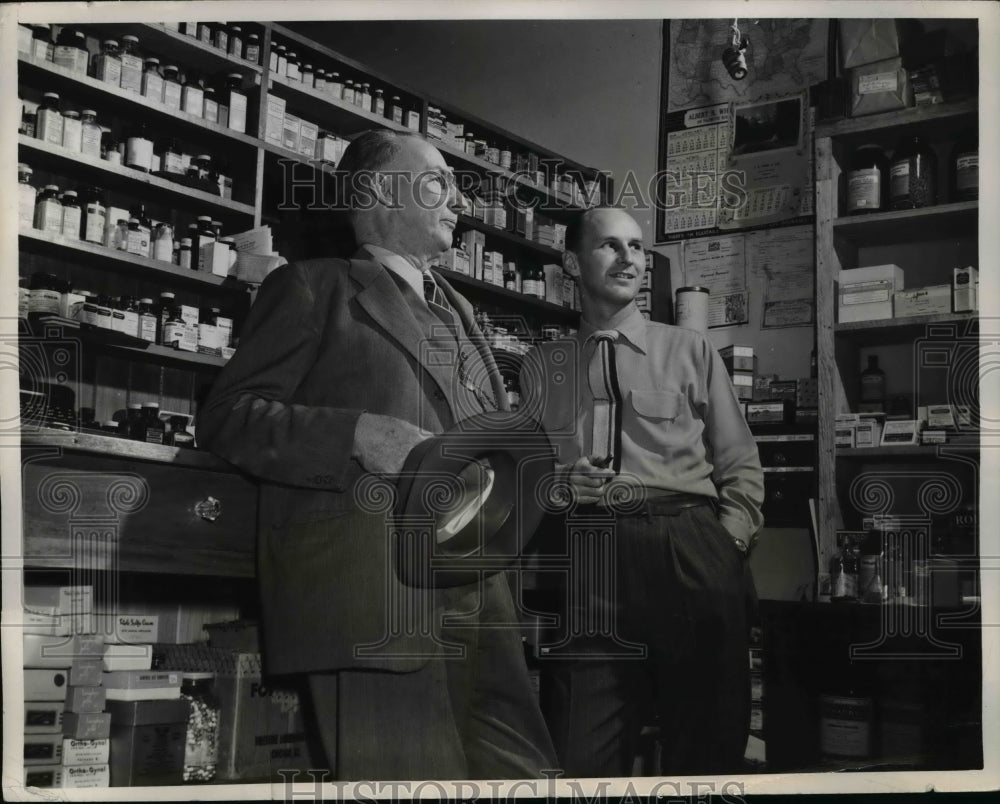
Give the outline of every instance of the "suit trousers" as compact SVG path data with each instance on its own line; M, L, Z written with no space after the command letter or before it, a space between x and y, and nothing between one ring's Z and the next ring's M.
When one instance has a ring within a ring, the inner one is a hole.
M381 670L347 670L309 675L309 684L317 725L330 768L338 780L503 779L541 778L543 771L555 767L555 753L527 674L518 621L506 577L499 573L478 584L439 590L437 613L444 618L438 632L444 654L431 659L417 671L400 673Z
M668 776L739 771L748 736L750 715L749 628L757 604L748 565L709 504L669 514L609 518L606 526L613 566L607 573L614 583L596 584L596 590L566 595L569 622L601 624L600 633L583 628L583 636L569 634L564 648L542 664L542 702L560 762L567 776L630 776L642 726L659 724L662 753L661 773ZM568 533L574 529L573 518L566 520ZM588 609L582 619L574 606Z

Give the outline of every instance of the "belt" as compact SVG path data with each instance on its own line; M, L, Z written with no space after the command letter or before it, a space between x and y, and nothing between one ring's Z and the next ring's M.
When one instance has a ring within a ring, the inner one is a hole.
M706 506L716 507L717 503L715 499L703 495L685 494L670 495L625 503L619 506L607 506L594 504L577 506L573 515L629 517L675 516L686 510Z

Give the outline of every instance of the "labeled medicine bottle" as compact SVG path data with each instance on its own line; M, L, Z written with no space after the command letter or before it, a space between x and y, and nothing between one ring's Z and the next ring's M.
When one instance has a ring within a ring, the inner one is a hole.
M354 104L356 99L357 90L352 79L346 79L343 88L342 100L350 104Z
M185 113L202 118L204 106L204 98L203 87L200 79L194 72L190 71L185 76L184 83L182 87L182 103L181 108Z
M34 228L50 234L59 235L62 230L62 205L59 195L59 188L55 185L46 185L38 195L35 207Z
M203 103L202 116L208 122L215 123L219 123L219 104L214 86L206 84L203 88Z
M858 147L852 158L846 181L846 190L847 196L845 213L850 214L861 214L882 211L886 209L888 160L880 146L869 144Z
M53 274L41 272L34 272L30 277L28 304L28 320L34 320L41 316L52 315L59 315L65 283Z
M63 193L61 200L62 208L61 235L66 238L79 239L80 237L82 218L80 205L77 192L70 190Z
M171 429L165 434L165 443L173 446L189 448L194 448L194 436L186 429L187 425L187 417L178 415L170 417L169 422Z
M355 99L355 105L365 110L369 110L371 106L371 100L370 87L369 83L365 82L360 84L360 90L356 90Z
M148 226L144 225L137 217L130 217L128 221L128 229L126 251L141 257L149 257L150 253L150 234Z
M161 141L160 148L161 171L168 174L183 176L185 172L183 156L180 147L175 139L171 138Z
M213 691L214 674L210 672L187 672L182 674L181 697L191 702L186 731L183 771L183 782L198 783L211 782L216 776L221 706Z
M974 129L963 132L952 147L949 157L949 176L951 200L956 202L977 200L979 196L979 152L978 133Z
M226 49L227 54L238 58L242 57L244 45L242 27L234 24L228 26L228 45Z
M384 89L376 89L373 98L371 111L378 116L385 116L385 106Z
M88 108L81 111L81 131L80 150L82 154L97 158L101 158L101 145L102 131L96 120L97 112Z
M139 51L139 40L137 36L129 34L121 37L121 52L120 56L122 64L120 83L121 89L139 94L142 86L143 61Z
M890 163L889 174L889 186L890 208L895 210L925 207L934 204L936 200L937 160L935 153L922 138L915 134L901 136Z
M54 49L54 44L52 38L51 27L47 24L40 23L31 25L32 33L32 48L31 53L33 58L46 61L53 61Z
M162 222L157 224L153 238L152 249L152 259L168 262L172 262L174 245L173 236L173 227L168 223Z
M106 294L98 294L95 299L96 305L96 327L104 329L112 330L112 304L113 302L112 297Z
M229 108L227 127L242 133L246 133L248 96L242 88L243 76L240 72L232 72L226 75L226 87L224 101Z
M879 368L877 355L869 355L867 365L860 375L859 403L859 412L885 412L886 389L885 372Z
M343 84L339 72L333 71L328 75L326 91L331 94L334 99L342 99L343 93Z
M128 219L123 219L119 218L115 223L114 229L111 239L111 248L117 250L127 251L128 247L129 230L128 225Z
M18 163L18 202L19 216L18 221L20 229L29 229L35 226L35 211L37 199L37 191L32 182L33 169L25 163Z
M27 137L36 138L37 130L37 106L30 107L26 105L22 109L22 115L19 127L19 133Z
M301 71L300 67L301 63L298 57L297 52L288 50L286 58L286 76L288 80L298 82L302 80Z
M319 92L326 92L326 74L323 68L318 67L314 69L313 82L313 89Z
M312 63L304 63L301 67L300 78L301 82L308 88L313 88L314 80L314 73Z
M158 58L149 57L145 59L143 63L143 70L141 88L141 94L145 97L158 103L163 102L164 84L164 80L160 70L160 62Z
M165 326L169 319L175 305L175 293L170 291L162 291L159 296L159 302L157 306L158 327L157 334L157 343L164 344L164 332Z
M90 294L88 290L75 288L65 289L62 295L60 311L60 315L65 318L70 320L81 321L83 317L83 306Z
M155 307L152 299L147 297L139 299L137 306L137 337L151 343L156 343L157 329L157 319Z
M153 443L162 444L164 440L165 428L165 423L159 418L159 404L155 402L147 402L142 405L143 435L143 440L147 443Z
M179 267L192 269L192 242L191 238L182 238L179 243L177 262Z
M63 129L62 146L68 150L79 153L82 147L82 123L80 117L80 113L75 111L66 111L63 115Z
M86 37L82 30L68 27L64 27L60 32L57 42L53 50L52 60L56 65L86 77L89 64L89 53L86 47Z
M89 191L83 207L83 222L82 233L84 241L103 245L107 223L106 214L106 209L101 200L99 191L93 189Z
M162 332L162 345L177 348L185 333L185 324L181 316L181 312L179 307L174 307L169 311L168 316L163 325Z
M101 42L101 50L95 59L95 77L99 80L110 84L116 87L120 87L122 64L118 41L113 39L106 39Z
M181 109L182 105L182 87L179 76L179 70L177 65L165 65L162 69L163 86L162 97L162 102L168 107L177 110Z
M126 141L125 158L125 166L148 173L152 170L153 162L153 141L148 126L144 123L137 123L130 131Z
M111 312L111 330L115 332L126 333L125 316L125 307L123 301L125 297L121 299L109 298L109 305Z
M36 125L36 138L55 145L62 146L63 130L63 116L60 110L60 97L58 93L52 92L45 92L40 106L37 112Z
M287 63L286 54L287 48L283 45L279 44L271 48L270 55L270 68L271 72L275 73L280 77L285 78L287 73L286 64Z
M122 163L123 151L122 145L110 130L102 130L102 137L101 142L102 154L102 158L112 164L119 165Z
M246 43L242 54L244 59L254 64L260 64L260 39L259 35L255 33L251 33L247 37Z
M833 685L839 689L820 695L818 700L819 716L819 747L822 761L833 762L866 760L871 757L873 742L873 700L859 685L850 683L850 679L841 679L841 683Z
M217 22L211 24L210 28L211 34L211 44L224 52L228 52L229 37L228 26L226 22Z

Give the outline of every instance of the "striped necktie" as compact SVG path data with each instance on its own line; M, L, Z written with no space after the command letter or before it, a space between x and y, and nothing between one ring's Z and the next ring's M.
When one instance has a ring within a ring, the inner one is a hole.
M444 293L429 272L423 272L423 281L424 297L431 311L447 325L455 325L456 321L455 312Z
M620 470L621 456L621 428L622 406L616 366L614 345L618 337L618 331L597 331L588 339L594 341L595 348L588 367L588 382L594 401L591 457L596 465L613 468L616 472Z

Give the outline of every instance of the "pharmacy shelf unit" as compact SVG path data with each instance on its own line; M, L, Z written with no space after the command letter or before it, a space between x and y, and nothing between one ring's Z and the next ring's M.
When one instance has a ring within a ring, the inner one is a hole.
M873 347L902 349L914 367L916 351L936 337L953 345L975 337L977 313L942 314L846 323L837 323L837 283L839 270L892 262L907 249L928 247L927 257L911 266L918 279L907 278L907 287L951 283L951 268L975 260L979 210L977 201L950 202L947 198L947 153L942 146L962 129L977 125L977 103L969 102L917 108L822 124L816 130L816 266L817 350L819 385L819 493L818 520L821 570L825 568L836 549L835 532L855 515L847 506L845 490L850 481L866 465L886 461L933 462L960 452L976 454L975 446L900 446L881 448L837 449L833 440L836 414L856 411L856 378L861 369L860 350ZM902 133L919 133L939 151L938 198L943 202L923 208L844 217L842 197L851 150L862 144L874 143L890 150ZM944 252L954 259L954 263L937 265L936 254Z

